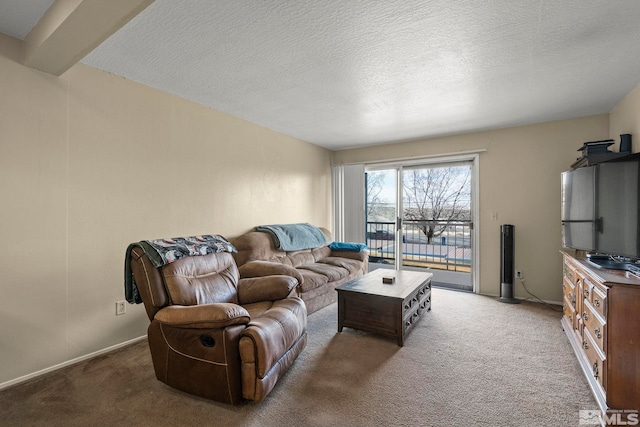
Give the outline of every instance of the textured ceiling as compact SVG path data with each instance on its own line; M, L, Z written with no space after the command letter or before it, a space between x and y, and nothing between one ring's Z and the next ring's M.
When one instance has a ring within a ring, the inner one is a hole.
M145 84L329 149L339 149L512 126L609 112L640 80L640 0L493 0L400 0L396 1L292 0L157 0L85 58L84 63ZM0 0L0 6L17 1ZM1 19L0 31L6 32Z

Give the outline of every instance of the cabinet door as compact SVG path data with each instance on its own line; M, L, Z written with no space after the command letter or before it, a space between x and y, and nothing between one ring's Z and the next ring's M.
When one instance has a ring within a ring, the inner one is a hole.
M606 290L604 291L597 287L594 287L593 291L592 300L593 305L595 309L602 317L606 319L606 302L607 294Z
M585 324L585 329L588 330L594 340L597 344L601 352L604 354L606 347L605 343L606 337L606 322L596 311L592 304L585 300L584 303L584 309L582 315L583 320Z
M584 278L580 271L576 271L575 278L575 297L576 323L576 333L582 342L583 317L582 319L583 305L583 297L582 297L584 290Z
M606 359L600 351L598 351L597 345L589 330L585 328L583 332L583 348L589 365L591 369L591 373L606 394L606 389L603 385L606 384L605 378L606 374Z
M566 318L567 322L572 327L570 328L575 329L574 320L575 322L575 310L573 306L569 300L568 300L565 295L563 306L564 312L564 317Z

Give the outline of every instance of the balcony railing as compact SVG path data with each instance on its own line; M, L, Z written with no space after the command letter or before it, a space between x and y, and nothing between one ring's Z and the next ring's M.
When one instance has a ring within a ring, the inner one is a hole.
M402 235L402 259L403 265L426 267L451 271L469 272L471 265L471 221L443 222L439 221L431 222L440 232L429 241L426 235L419 226L425 221L403 220ZM368 222L366 242L370 249L370 261L381 263L395 263L396 230L394 222Z

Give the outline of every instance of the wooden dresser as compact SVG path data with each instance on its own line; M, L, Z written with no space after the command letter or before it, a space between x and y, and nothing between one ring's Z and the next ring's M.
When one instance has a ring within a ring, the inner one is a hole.
M572 250L565 248L562 252L564 258L563 269L564 314L561 322L596 399L602 411L618 411L633 410L640 411L640 279L631 273L618 270L600 269L590 264Z

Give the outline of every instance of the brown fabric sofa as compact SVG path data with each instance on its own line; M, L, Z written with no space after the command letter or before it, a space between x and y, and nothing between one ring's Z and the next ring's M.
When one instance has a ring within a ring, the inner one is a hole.
M359 252L343 251L332 251L328 246L333 240L331 232L325 228L320 228L327 238L327 245L315 248L289 252L276 249L274 242L270 235L264 232L252 231L237 237L232 241L238 252L233 255L239 268L241 277L258 277L268 275L287 275L297 278L300 283L296 288L298 296L305 302L308 315L336 301L337 297L336 287L368 272L368 262L369 250Z
M149 346L157 379L179 390L221 402L235 404L243 398L259 402L267 396L281 376L288 370L307 343L305 304L295 294L296 278L284 275L245 279L240 279L238 270L231 253L226 252L184 257L157 268L142 248L132 245L127 259L138 291L151 323L148 329Z

